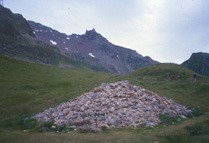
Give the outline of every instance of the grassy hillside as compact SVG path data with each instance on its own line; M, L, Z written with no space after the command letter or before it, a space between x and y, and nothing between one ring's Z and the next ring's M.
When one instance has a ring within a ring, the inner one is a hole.
M129 75L128 76L129 79L134 83L140 86L150 89L150 90L158 93L159 95L168 97L179 103L192 107L200 106L202 110L209 111L208 105L209 103L209 81L208 77L205 77L197 74L197 81L195 84L193 81L193 74L195 73L190 70L185 68L185 67L173 64L157 64L159 65L155 65L139 69ZM170 74L171 75L171 79L169 81L168 75Z
M209 104L209 79L205 77L198 75L197 79L197 83L193 83L192 78L193 72L180 66L169 64L163 64L142 68L126 76L113 75L102 73L95 73L81 69L79 70L66 70L51 66L46 66L35 64L26 63L7 58L0 56L0 138L0 142L5 142L18 143L22 142L33 143L38 142L43 143L80 142L96 142L128 142L144 142L148 143L159 142L209 142L209 109L207 108ZM199 117L191 118L179 123L175 123L175 125L170 125L166 126L160 125L154 128L148 129L141 128L135 129L116 129L114 130L96 134L92 133L82 133L72 132L62 133L44 132L46 133L30 132L24 133L21 119L50 107L55 106L74 97L78 96L87 91L88 91L104 82L113 82L127 78L132 83L149 89L156 92L160 95L169 97L179 103L192 107L200 106L200 109L204 111L204 114ZM172 74L172 79L168 80L167 75Z
M43 110L52 106L54 106L61 102L69 100L69 99L80 95L105 81L111 81L113 76L108 74L100 73L94 73L89 71L81 70L68 70L60 69L56 67L52 66L46 66L35 64L25 63L3 57L0 57L0 112L1 114L0 119L0 123L1 129L8 128L17 129L21 128L21 124L20 119L26 115L32 114Z

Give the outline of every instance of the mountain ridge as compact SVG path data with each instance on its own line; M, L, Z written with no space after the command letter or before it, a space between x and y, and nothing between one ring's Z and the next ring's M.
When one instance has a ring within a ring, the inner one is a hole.
M73 58L78 61L82 64L86 65L90 68L96 70L100 70L115 73L122 74L126 74L136 69L144 66L159 63L153 60L149 57L144 57L133 50L120 46L115 45L110 42L93 28L92 30L86 30L85 34L80 35L76 34L68 35L64 33L61 33L51 28L38 23L32 21L28 21L36 36L40 40L45 43L53 45L59 48L62 53L67 55Z
M115 45L109 41L94 29L90 30L86 30L85 33L80 35L76 34L67 35L56 30L38 23L32 21L28 21L20 14L15 14L7 8L1 6L0 9L1 14L0 17L0 52L2 55L25 61L32 62L36 62L50 65L54 65L64 67L83 67L95 71L99 71L112 73L119 74L127 74L138 68L158 63L158 62L153 60L149 57L144 57L133 50L120 46Z
M209 76L209 53L199 52L195 53L193 53L188 60L185 61L181 64L184 66L188 68L197 73L207 76Z

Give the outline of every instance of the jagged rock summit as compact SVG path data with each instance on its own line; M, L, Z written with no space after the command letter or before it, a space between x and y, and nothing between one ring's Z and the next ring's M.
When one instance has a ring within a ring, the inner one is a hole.
M191 111L186 108L186 107L176 103L166 97L162 97L153 92L147 90L131 84L127 81L121 81L114 83L104 83L100 86L95 88L91 91L84 94L74 99L67 101L69 102L62 103L56 107L44 111L32 117L36 119L40 122L47 122L52 121L54 126L67 126L76 130L80 129L83 130L96 131L100 131L102 127L110 128L133 127L144 126L148 127L152 127L160 123L159 115L164 114L170 116L178 116L182 118L186 118L186 117Z

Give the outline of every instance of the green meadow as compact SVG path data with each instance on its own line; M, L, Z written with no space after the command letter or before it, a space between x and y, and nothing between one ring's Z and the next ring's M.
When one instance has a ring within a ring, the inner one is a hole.
M162 64L141 68L127 75L118 75L99 72L95 72L85 69L62 69L55 66L49 66L33 63L27 63L0 56L0 142L4 143L63 143L67 142L74 143L95 143L99 142L104 143L108 142L113 143L159 143L163 142L168 143L182 142L201 143L209 142L209 78L199 75L197 77L197 82L193 84L193 72L181 66L173 64ZM127 128L110 130L99 133L85 133L64 131L59 133L53 132L38 132L33 130L24 132L25 128L23 121L27 117L51 107L58 105L59 103L67 101L93 89L104 82L115 82L119 80L128 80L133 84L146 88L157 93L161 96L165 96L179 103L195 109L196 116L191 117L181 122L172 122L169 124L163 125L159 125L153 128ZM172 76L170 80L168 78L168 73Z

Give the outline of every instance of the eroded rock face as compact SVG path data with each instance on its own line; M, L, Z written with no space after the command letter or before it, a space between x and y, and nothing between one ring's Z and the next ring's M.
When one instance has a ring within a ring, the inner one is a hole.
M186 115L192 111L185 108L186 107L176 103L166 97L162 97L153 92L147 90L131 84L127 81L120 81L115 83L104 83L100 86L95 88L91 91L84 94L74 99L68 101L57 106L58 107L51 108L33 116L40 122L44 122L53 121L55 125L59 126L66 125L75 129L80 129L100 131L101 127L113 128L114 127L118 128L125 127L136 127L144 125L148 127L152 127L160 123L158 116L161 114L165 114L171 116L188 116Z

